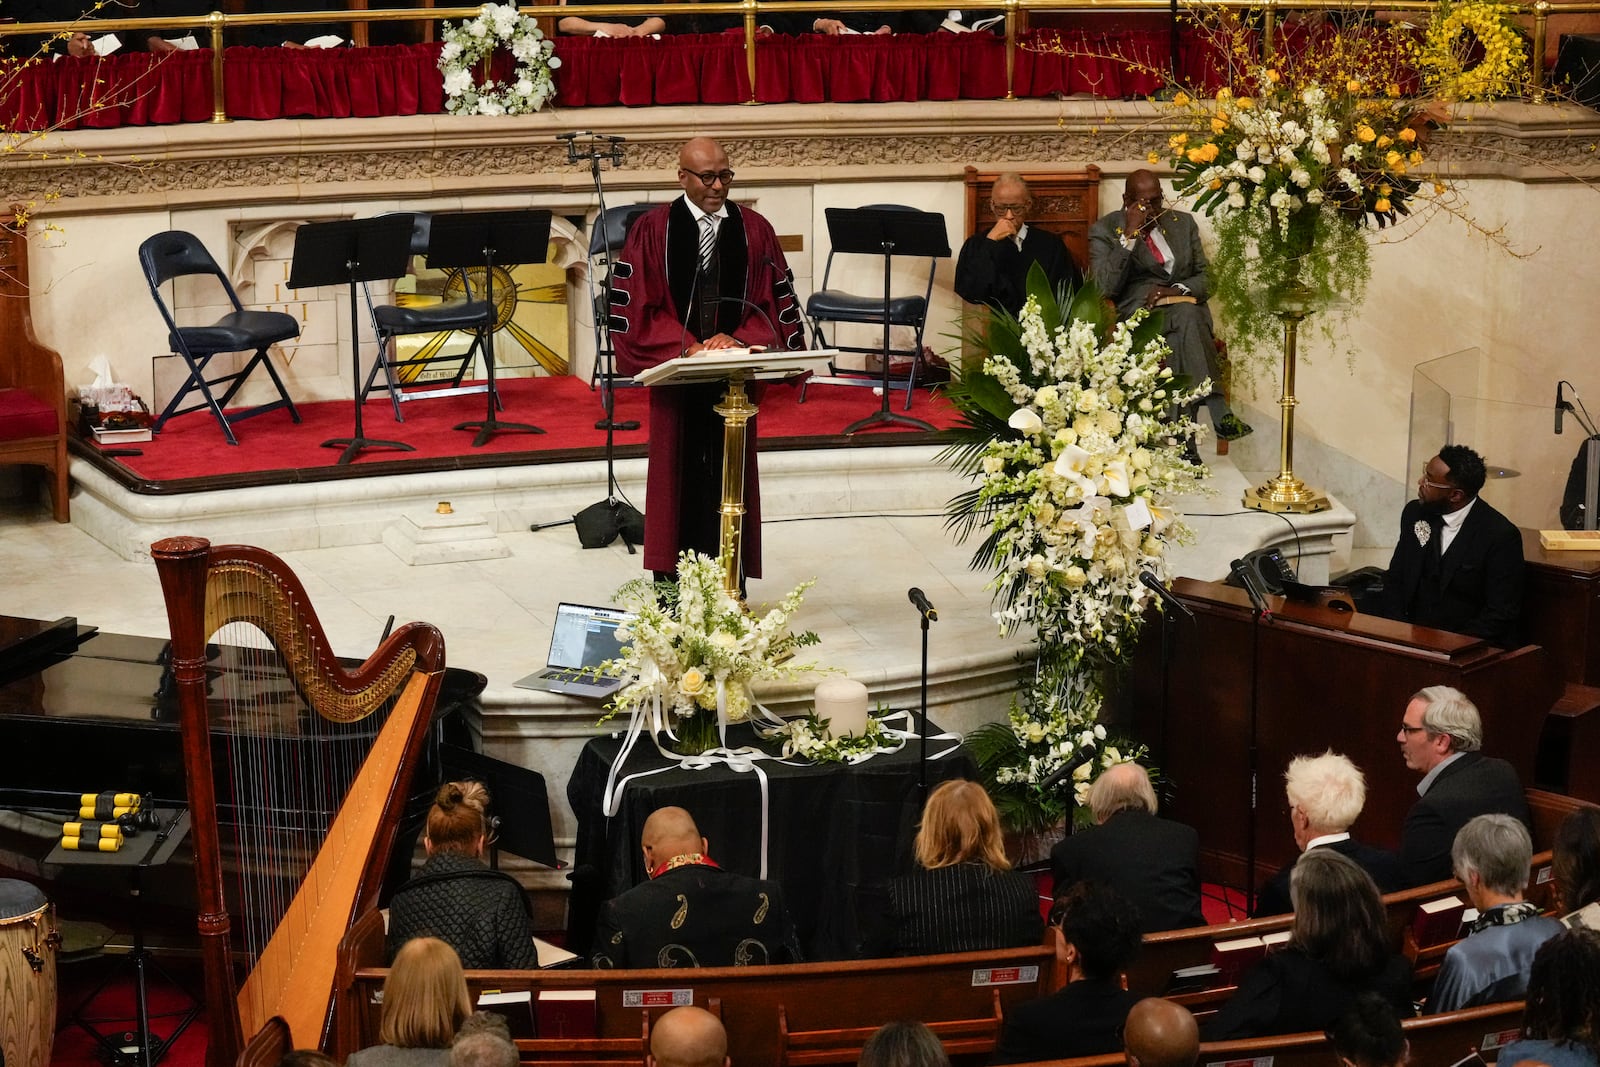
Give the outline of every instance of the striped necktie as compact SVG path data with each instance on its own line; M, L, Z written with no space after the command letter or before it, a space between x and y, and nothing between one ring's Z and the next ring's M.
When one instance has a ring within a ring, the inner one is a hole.
M716 246L717 230L713 216L706 215L700 219L700 228L699 252L701 268L709 267Z

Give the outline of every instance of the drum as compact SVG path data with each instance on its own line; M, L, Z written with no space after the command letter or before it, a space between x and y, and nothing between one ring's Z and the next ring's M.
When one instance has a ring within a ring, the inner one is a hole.
M55 1026L57 994L56 953L60 940L54 926L53 911L45 895L31 883L0 878L0 1049L5 1067L49 1067Z

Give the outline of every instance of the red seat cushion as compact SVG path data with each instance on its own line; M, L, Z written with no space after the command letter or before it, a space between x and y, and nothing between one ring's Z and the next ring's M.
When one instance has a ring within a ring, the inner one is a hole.
M25 390L0 388L0 441L20 440L55 435L59 429L55 410Z

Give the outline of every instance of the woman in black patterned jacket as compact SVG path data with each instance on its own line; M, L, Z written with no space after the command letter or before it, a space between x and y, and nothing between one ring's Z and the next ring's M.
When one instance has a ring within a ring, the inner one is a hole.
M391 899L386 948L390 961L405 942L418 937L435 937L454 947L466 969L531 969L538 966L530 912L522 887L509 875L489 869L482 859L486 838L489 794L481 782L447 782L439 791L427 819L424 843L428 857L423 867Z

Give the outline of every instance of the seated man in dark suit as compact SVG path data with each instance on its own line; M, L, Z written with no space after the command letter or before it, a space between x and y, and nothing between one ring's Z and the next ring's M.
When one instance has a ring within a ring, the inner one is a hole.
M723 870L710 858L706 842L686 809L668 806L650 814L640 838L649 880L608 901L602 908L593 947L593 964L598 968L631 968L759 965L799 961L800 954L778 885Z
M1191 827L1156 817L1157 801L1146 771L1135 763L1123 763L1105 770L1090 787L1089 804L1097 825L1067 836L1053 848L1051 856L1057 894L1079 881L1090 880L1105 883L1133 903L1139 912L1142 933L1206 925L1201 909L1198 873L1198 835Z
M1526 826L1531 824L1522 783L1507 761L1482 756L1482 723L1478 710L1464 694L1449 686L1430 686L1416 693L1407 706L1397 738L1407 768L1425 775L1417 787L1420 798L1407 813L1402 831L1400 855L1403 876L1409 886L1452 878L1451 847L1459 830L1477 815L1496 813L1513 815Z
M1008 171L996 178L991 191L991 205L996 221L987 233L972 234L963 244L957 261L954 288L969 303L988 305L1017 317L1026 299L1026 280L1031 269L1037 262L1055 292L1065 288L1075 291L1083 284L1083 273L1058 235L1029 224L1026 218L1034 203L1028 185L1020 174Z
M1121 987L1120 974L1140 951L1139 917L1131 904L1105 885L1083 881L1057 898L1050 922L1060 927L1066 944L1067 984L1055 994L1013 1007L1007 1013L992 1063L1003 1064L1099 1055L1119 1050L1124 1023L1140 996Z
M1419 480L1417 494L1402 510L1399 535L1385 579L1381 614L1401 621L1480 637L1502 647L1515 647L1522 608L1524 556L1518 527L1478 496L1487 478L1484 462L1474 450L1460 445L1446 445L1428 463Z
M1381 894L1405 888L1398 861L1392 853L1355 841L1348 831L1363 809L1366 792L1364 775L1347 757L1330 751L1315 757L1297 757L1291 761L1285 775L1286 791L1295 844L1302 852L1319 847L1330 847L1356 862L1371 875ZM1290 878L1294 863L1286 864L1263 885L1255 901L1252 916L1278 915L1291 911Z

